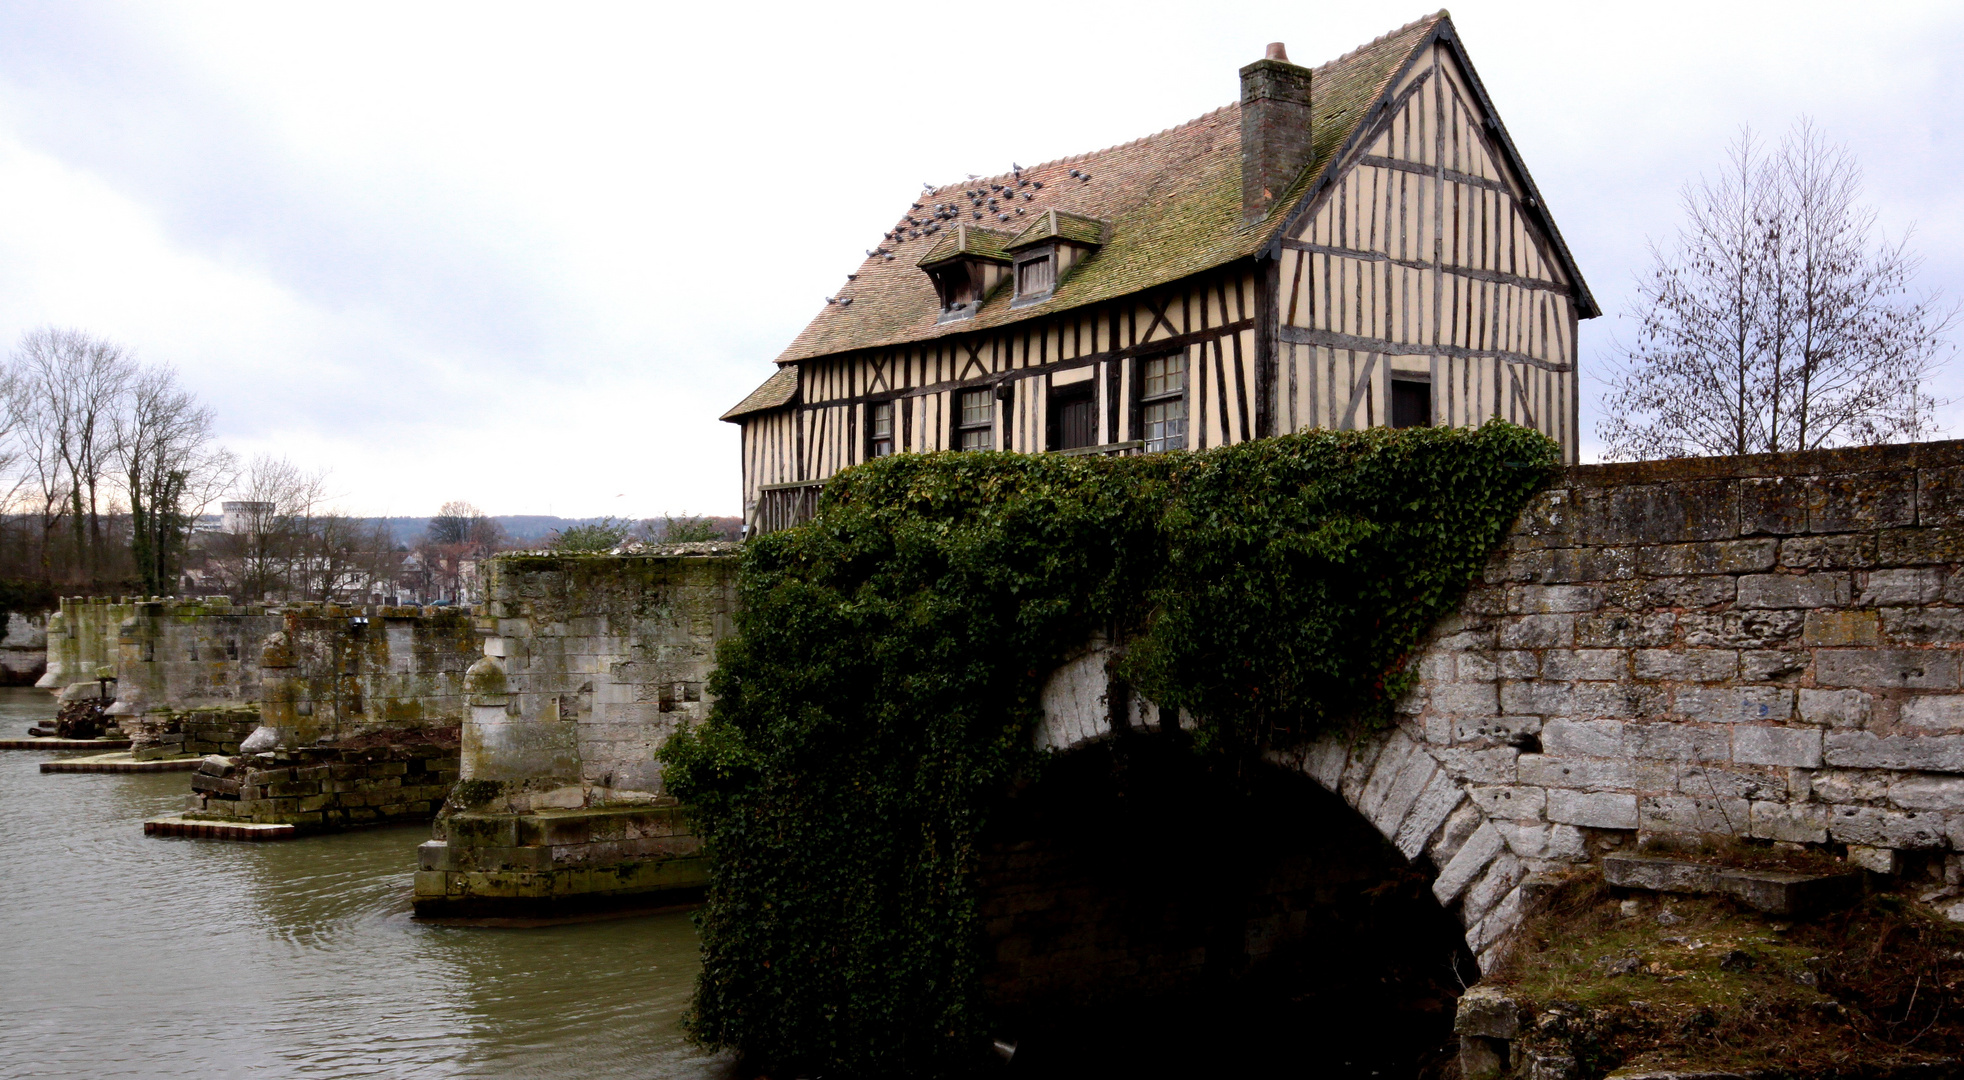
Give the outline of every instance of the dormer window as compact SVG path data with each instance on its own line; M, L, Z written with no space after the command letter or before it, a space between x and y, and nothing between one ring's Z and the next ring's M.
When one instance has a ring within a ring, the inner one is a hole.
M1019 299L1041 293L1046 295L1052 291L1055 282L1054 257L1047 251L1042 254L1021 259L1015 264L1016 294Z
M1072 267L1104 243L1105 223L1099 220L1052 209L1039 214L1034 222L1004 247L1014 258L1015 292L1011 306L1025 306L1049 299Z
M989 294L1009 272L1011 260L1003 247L1008 235L958 224L918 263L934 284L940 303L939 322L945 323L973 317Z

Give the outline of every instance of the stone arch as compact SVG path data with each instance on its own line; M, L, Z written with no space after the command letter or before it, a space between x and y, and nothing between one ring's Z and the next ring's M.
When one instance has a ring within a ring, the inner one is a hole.
M1269 754L1272 763L1300 772L1346 803L1412 864L1430 872L1433 896L1459 920L1467 947L1485 974L1501 959L1511 933L1528 914L1524 888L1531 871L1543 864L1586 860L1581 833L1572 826L1522 823L1490 814L1500 803L1534 794L1495 777L1481 783L1481 759L1462 749L1434 747L1426 739L1427 721L1441 722L1407 701L1394 728L1362 740L1327 739L1290 751ZM1109 670L1113 652L1106 641L1096 638L1049 675L1042 693L1044 719L1033 737L1040 748L1066 754L1126 731L1151 732L1177 721L1154 704L1115 686ZM1184 715L1176 719L1183 728L1192 724ZM1516 755L1519 751L1501 747L1500 755Z
M1271 1073L1296 1069L1306 1060L1355 1063L1354 1075L1423 1075L1442 1064L1451 1035L1452 1003L1476 972L1456 918L1430 894L1431 875L1409 863L1361 815L1301 770L1286 763L1227 764L1190 753L1177 736L1140 733L1085 740L992 808L977 858L978 912L984 932L982 987L1000 1036L1019 1043L1018 1069L1038 1077L1095 1071Z

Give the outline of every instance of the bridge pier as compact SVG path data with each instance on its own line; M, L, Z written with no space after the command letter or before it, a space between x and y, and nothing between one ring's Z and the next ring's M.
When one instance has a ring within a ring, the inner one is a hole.
M720 543L667 545L638 554L516 554L490 560L480 626L484 655L465 676L469 713L462 730L461 778L436 822L434 838L420 847L413 901L419 917L548 916L610 906L654 906L698 900L707 882L707 864L675 801L664 793L655 752L671 733L705 718L711 701L704 690L717 641L729 632L735 593L736 545Z

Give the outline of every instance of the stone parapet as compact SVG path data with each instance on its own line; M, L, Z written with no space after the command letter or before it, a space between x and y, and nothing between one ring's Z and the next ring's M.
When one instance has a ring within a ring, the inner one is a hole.
M1572 468L1536 499L1465 600L1415 659L1423 678L1402 708L1405 729L1514 834L1565 834L1560 854L1519 852L1534 863L1586 857L1581 834L1715 834L1763 841L1947 852L1964 829L1964 570L1964 444L1954 443Z

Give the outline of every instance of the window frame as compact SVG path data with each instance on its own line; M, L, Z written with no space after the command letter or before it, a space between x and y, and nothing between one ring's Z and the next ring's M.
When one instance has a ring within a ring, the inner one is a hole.
M1133 435L1139 442L1144 453L1161 452L1188 448L1192 416L1190 405L1191 363L1185 349L1152 356L1137 358L1133 374ZM1146 430L1146 412L1152 406L1165 404L1178 400L1181 404L1181 427L1178 446L1164 445L1154 448ZM1179 391L1148 394L1146 384L1149 365L1156 361L1177 362L1180 375Z
M951 448L958 451L993 450L997 448L995 425L998 409L998 396L995 386L984 385L979 387L957 388L953 393L951 413L952 426ZM989 410L986 422L976 423L966 422L967 402L969 395L983 395L988 404ZM964 435L970 432L982 432L985 436L985 445L975 446L964 445Z
M1436 423L1435 406L1432 396L1432 383L1429 373L1391 372L1387 381L1388 400L1384 425L1395 430L1413 427L1431 427ZM1400 384L1422 389L1424 397L1424 416L1417 423L1398 424L1398 388Z
M1032 303L1047 299L1054 293L1057 282L1057 252L1052 247L1044 247L1018 257L1012 264L1013 284L1013 304ZM1026 278L1039 264L1047 269L1047 281L1041 288L1026 288Z
M890 456L898 452L900 431L898 399L887 398L869 401L866 405L864 460L873 460L880 457ZM879 435L877 429L877 411L883 408L887 410L887 434L883 437ZM877 448L883 441L887 446L885 454L879 453Z

